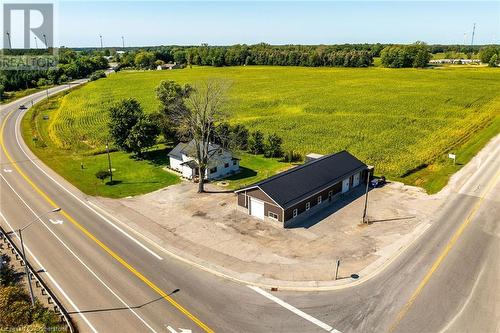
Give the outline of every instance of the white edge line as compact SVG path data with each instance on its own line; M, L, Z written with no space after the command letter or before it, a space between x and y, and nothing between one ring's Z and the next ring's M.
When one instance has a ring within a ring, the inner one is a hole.
M120 232L153 256L159 260L163 260L164 259L144 245L125 231L112 222L101 214L88 205L74 194L57 181L40 167L37 163L35 163L31 157L27 153L22 146L19 140L19 133L20 121L21 117L19 115L16 120L15 133L17 143L21 150L31 163L35 166L50 179L61 188L99 217Z
M49 272L47 272L36 256L32 253L28 246L25 245L24 247L29 254L36 262L42 269L44 269L46 275L47 275L51 282L59 291L71 305L78 313L81 318L82 318L92 331L96 333L99 332L95 328L77 306L51 275ZM19 239L19 235L13 228L7 219L0 210L0 215L18 239Z
M78 257L74 251L70 249L68 245L58 236L50 229L44 221L40 219L40 221L51 234L72 254L96 279L109 291L129 310L146 326L153 332L157 333L147 322L138 315L134 309L133 309L118 295L86 264ZM35 216L38 216L34 211L23 199L13 188L1 173L0 176L23 203ZM79 309L75 305L75 309L81 314ZM15 232L12 228L9 223L9 227ZM2 215L5 221L7 221L3 215ZM33 254L30 252L31 256ZM16 232L16 236L18 237Z
M287 303L280 299L256 286L247 285L247 287L251 289L272 301L301 317L325 330L329 332L336 333L342 333L329 325L319 320Z

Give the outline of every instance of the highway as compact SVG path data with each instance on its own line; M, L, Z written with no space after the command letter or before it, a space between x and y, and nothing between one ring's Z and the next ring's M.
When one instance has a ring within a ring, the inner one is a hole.
M38 160L25 145L19 133L20 120L23 114L18 108L19 104L31 105L30 101L47 98L44 91L3 106L0 115L1 131L0 176L0 222L6 230L18 229L55 207L61 207L63 212L47 214L23 232L28 258L36 268L45 269L42 275L65 305L81 332L180 332L184 329L194 332L489 332L500 332L500 283L499 258L500 174L499 145L458 192L453 193L428 231L385 269L373 278L353 287L331 291L315 292L270 292L229 281L183 263L142 239L129 233L87 204L84 195ZM52 95L68 86L62 86L50 89Z

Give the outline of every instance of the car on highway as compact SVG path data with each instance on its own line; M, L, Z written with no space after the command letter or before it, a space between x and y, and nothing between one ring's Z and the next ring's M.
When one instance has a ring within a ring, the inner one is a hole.
M24 110L28 108L23 104L22 103L19 107L20 110Z

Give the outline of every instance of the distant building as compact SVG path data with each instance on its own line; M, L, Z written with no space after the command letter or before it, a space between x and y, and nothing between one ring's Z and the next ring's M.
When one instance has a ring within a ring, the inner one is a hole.
M346 151L342 151L338 153L315 158L304 164L293 168L257 183L236 191L238 206L250 215L262 220L269 219L275 220L283 223L285 227L292 223L298 218L326 206L338 199L340 195L349 191L366 180L368 166Z
M177 63L173 62L175 63L171 63L159 65L157 66L157 70L169 70L176 69L180 67Z
M170 168L181 173L182 177L193 180L198 177L198 164L196 160L196 152L194 140L190 141L191 142L180 143L174 148L169 153ZM205 179L213 179L222 178L228 175L233 174L239 171L239 159L232 156L232 153L216 144L210 144L208 149L209 149L210 162L205 174Z
M478 59L434 59L429 61L430 64L481 64L481 61Z

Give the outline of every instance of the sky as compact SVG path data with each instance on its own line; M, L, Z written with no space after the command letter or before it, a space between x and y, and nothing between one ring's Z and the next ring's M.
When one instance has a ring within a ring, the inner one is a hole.
M477 23L474 44L500 43L500 1L481 2L475 1L385 1L227 1L216 2L210 1L154 1L150 2L134 1L58 1L56 9L56 44L72 47L97 47L101 43L98 35L102 35L104 47L121 46L124 35L125 46L169 45L198 45L202 43L213 45L230 45L240 43L252 44L262 42L273 44L327 44L350 43L410 43L420 40L432 44L470 44L473 24Z

